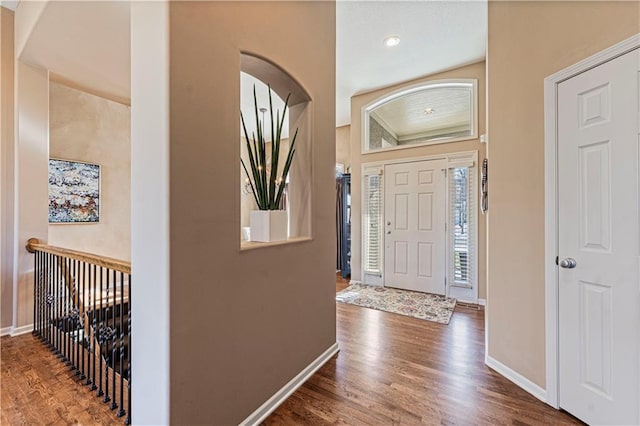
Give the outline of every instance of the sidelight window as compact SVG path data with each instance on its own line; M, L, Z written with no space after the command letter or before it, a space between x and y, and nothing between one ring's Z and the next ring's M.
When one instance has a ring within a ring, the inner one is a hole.
M455 167L450 169L449 190L449 225L448 229L449 239L449 275L452 286L473 287L475 251L474 241L475 231L475 199L472 168L468 167Z
M363 276L364 282L372 284L381 282L382 275L383 255L384 244L383 237L383 177L381 168L373 168L365 171L363 182L363 243Z

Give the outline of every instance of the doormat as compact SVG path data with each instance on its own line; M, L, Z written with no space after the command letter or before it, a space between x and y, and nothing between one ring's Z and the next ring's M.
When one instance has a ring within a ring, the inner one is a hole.
M358 284L353 284L336 294L336 301L359 306L422 319L448 325L456 305L456 299L443 296L399 289Z

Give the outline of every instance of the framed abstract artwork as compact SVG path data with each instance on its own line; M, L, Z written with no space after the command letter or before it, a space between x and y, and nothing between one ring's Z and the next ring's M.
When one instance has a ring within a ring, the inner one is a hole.
M48 186L49 208L49 223L55 224L92 223L100 223L100 166L95 164L57 159L49 159L49 179Z

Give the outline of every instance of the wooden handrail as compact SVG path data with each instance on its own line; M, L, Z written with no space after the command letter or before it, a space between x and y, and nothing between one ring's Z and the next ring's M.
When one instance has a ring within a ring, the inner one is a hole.
M85 262L127 274L131 274L131 263L127 261L111 258L95 254L87 253L79 251L47 245L36 238L31 238L27 241L26 250L31 253L38 251L44 252Z

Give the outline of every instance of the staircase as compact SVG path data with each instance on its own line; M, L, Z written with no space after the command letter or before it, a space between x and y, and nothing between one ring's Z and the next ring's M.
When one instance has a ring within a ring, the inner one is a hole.
M130 263L87 253L46 245L35 239L30 239L26 249L34 255L34 334L56 354L70 369L80 385L86 386L112 410L118 409L116 416L125 417L124 424L131 424L131 323L130 296L131 282Z

